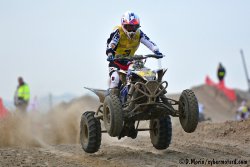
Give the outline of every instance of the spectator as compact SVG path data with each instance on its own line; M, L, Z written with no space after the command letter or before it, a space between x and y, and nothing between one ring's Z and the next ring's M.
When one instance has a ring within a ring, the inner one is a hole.
M236 113L236 120L244 120L248 118L249 114L249 109L246 104L246 102L244 99L241 104L237 110Z
M226 71L223 65L221 64L223 63L219 63L219 64L217 72L217 76L219 80L219 82L220 82L224 81L224 76L225 78Z
M17 110L23 112L24 114L27 110L27 108L29 103L30 95L30 91L29 87L24 81L22 77L18 77L18 85L15 93L14 102L15 107L16 105Z

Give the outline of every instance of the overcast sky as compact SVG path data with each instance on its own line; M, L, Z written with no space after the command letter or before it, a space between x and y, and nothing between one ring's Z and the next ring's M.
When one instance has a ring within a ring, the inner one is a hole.
M106 89L108 80L108 64L105 53L106 41L115 25L119 25L121 16L125 11L130 10L138 14L141 20L141 28L159 47L161 52L167 56L162 61L162 66L169 69L164 79L169 82L168 92L180 92L184 89L204 83L205 76L209 75L217 82L216 71L219 61L225 66L227 71L226 78L227 86L233 88L247 89L247 84L239 51L241 47L244 51L249 71L250 69L250 0L162 0L150 1L144 0L130 1L108 0L102 1L92 0L86 1L79 0L0 0L0 74L1 78L0 97L11 100L17 85L17 77L21 75L30 86L32 95L42 96L51 93L58 95L68 92L78 95L86 93L83 86ZM141 45L136 53L140 54L152 53L145 46ZM150 68L157 68L157 60L152 60L147 62Z

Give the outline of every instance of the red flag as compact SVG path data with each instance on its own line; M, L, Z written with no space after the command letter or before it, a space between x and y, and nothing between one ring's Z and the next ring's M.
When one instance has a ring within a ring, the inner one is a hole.
M223 92L227 98L231 101L235 101L236 99L236 95L234 90L226 87L224 81L225 80L223 80L218 83L217 84L210 79L209 76L206 76L205 82L207 85L216 87L218 90Z

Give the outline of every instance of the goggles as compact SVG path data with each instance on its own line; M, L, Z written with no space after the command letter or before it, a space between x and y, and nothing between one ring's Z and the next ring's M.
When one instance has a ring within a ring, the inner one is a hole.
M141 26L137 24L138 25L125 24L124 27L128 32L136 32L136 30Z

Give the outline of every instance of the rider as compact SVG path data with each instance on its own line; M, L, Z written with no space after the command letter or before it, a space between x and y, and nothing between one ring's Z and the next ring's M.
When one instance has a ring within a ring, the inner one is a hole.
M107 41L107 46L106 53L108 57L107 61L110 61L109 66L109 73L111 82L110 83L110 87L111 93L118 94L119 94L119 87L120 79L117 70L121 69L127 71L129 66L132 63L126 60L115 60L114 62L114 58L118 55L130 56L134 56L134 55L140 44L140 42L142 43L150 49L154 54L158 55L158 58L163 58L162 54L159 50L155 43L152 42L147 35L140 30L140 19L134 12L128 11L123 14L123 15L121 19L121 25L115 27L108 40Z

